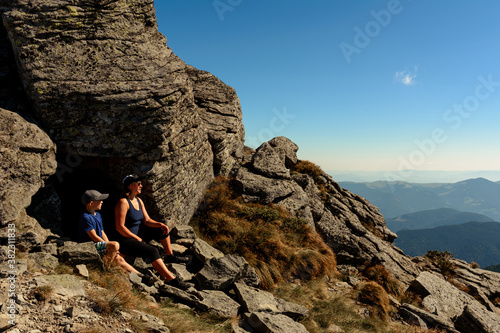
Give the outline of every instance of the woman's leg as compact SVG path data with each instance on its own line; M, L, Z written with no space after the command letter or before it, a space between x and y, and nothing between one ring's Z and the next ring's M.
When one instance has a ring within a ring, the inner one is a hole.
M152 262L152 265L158 273L162 276L168 281L175 279L175 277L167 268L164 263L162 259L161 258Z
M131 255L143 258L147 258L151 260L153 268L162 276L168 281L173 280L175 277L167 268L161 257L160 253L156 247L138 241L134 239L130 239L121 240L122 244L122 250L121 252L127 255Z
M144 242L148 243L153 239L161 243L167 256L173 255L173 251L171 245L170 236L166 237L165 236L160 228L153 228L148 226L144 224L141 224L139 232L139 236L143 239Z

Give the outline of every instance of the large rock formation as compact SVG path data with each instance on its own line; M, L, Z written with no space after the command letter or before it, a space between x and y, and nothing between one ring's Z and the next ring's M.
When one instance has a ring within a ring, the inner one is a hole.
M57 145L60 153L71 153L78 156L81 161L76 168L95 168L114 181L118 190L121 178L133 172L149 175L147 192L152 198L152 212L163 218L171 218L186 224L196 207L203 191L215 174L227 174L242 154L244 134L240 104L235 91L210 74L187 65L167 47L165 37L158 33L153 0L113 1L76 0L35 2L27 0L0 1L0 11L17 63L22 82L35 111L35 116Z
M36 125L27 121L17 114L0 108L0 227L12 224L16 224L19 234L18 239L28 238L31 243L43 242L50 232L41 227L38 222L26 214L26 208L30 205L32 196L44 185L44 181L55 172L57 163L55 157L55 145L46 134Z

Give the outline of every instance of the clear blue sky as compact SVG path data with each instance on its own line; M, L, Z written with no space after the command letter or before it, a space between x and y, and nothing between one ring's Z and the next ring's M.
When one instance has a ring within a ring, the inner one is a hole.
M211 72L236 90L241 102L246 133L246 144L254 148L275 136L286 136L299 145L299 158L309 160L321 166L326 171L357 170L500 170L500 129L500 1L490 1L372 0L314 1L272 0L156 0L155 5L160 32L166 36L168 46L185 62L197 68Z

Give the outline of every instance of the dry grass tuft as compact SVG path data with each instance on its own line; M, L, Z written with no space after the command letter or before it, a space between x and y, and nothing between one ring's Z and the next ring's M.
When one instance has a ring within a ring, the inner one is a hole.
M252 203L246 203L231 190L231 184L230 179L218 177L207 191L205 196L204 207L193 220L193 225L203 237L214 246L225 253L241 255L255 268L261 279L261 288L270 289L278 282L292 278L311 279L326 275L335 273L336 265L335 255L316 232L310 228L304 220L292 217L284 210L277 206Z
M419 308L422 308L422 301L423 303L421 296L411 290L406 292L400 296L400 302L403 303L409 304L415 306Z
M132 290L131 290L127 275L118 267L113 267L107 270L96 269L94 270L90 270L90 281L99 286L105 288L106 292L100 291L96 292L91 295L96 303L96 309L100 312L107 315L111 315L120 311L130 309L136 307L136 298Z
M301 160L296 163L291 170L300 173L307 174L313 178L315 180L324 173L322 169L320 167L313 163L309 161L305 160Z
M379 284L375 282L370 281L361 283L356 286L356 299L365 304L372 306L372 310L375 315L384 320L388 318L390 309L390 303L388 295L384 289Z
M43 286L38 286L34 288L32 292L34 297L39 301L44 302L50 300L54 291L54 290L53 286L49 285L41 285Z
M384 266L378 263L377 265L369 267L363 272L363 275L370 280L377 283L385 289L389 293L395 296L400 296L402 287L400 283L390 272L386 270Z

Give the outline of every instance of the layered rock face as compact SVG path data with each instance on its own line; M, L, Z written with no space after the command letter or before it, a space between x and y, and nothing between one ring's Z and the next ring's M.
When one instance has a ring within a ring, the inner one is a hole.
M7 110L0 109L0 211L0 228L10 224L15 224L20 232L18 236L20 238L25 235L24 231L30 232L35 238L33 242L43 242L49 233L42 228L38 222L26 214L26 209L31 202L32 196L44 185L44 181L55 172L57 164L55 157L56 147L47 134L34 124L27 121L17 114Z
M14 1L0 1L3 21L14 51L22 81L35 110L35 116L57 145L61 153L70 152L81 157L83 169L90 158L97 157L101 159L98 168L117 184L126 175L134 172L148 175L148 194L153 198L153 211L163 217L186 223L197 205L203 191L215 174L227 174L242 153L244 134L240 104L235 91L212 75L187 65L167 47L165 37L158 33L153 0L125 1L101 1L85 0L36 2L25 0Z

